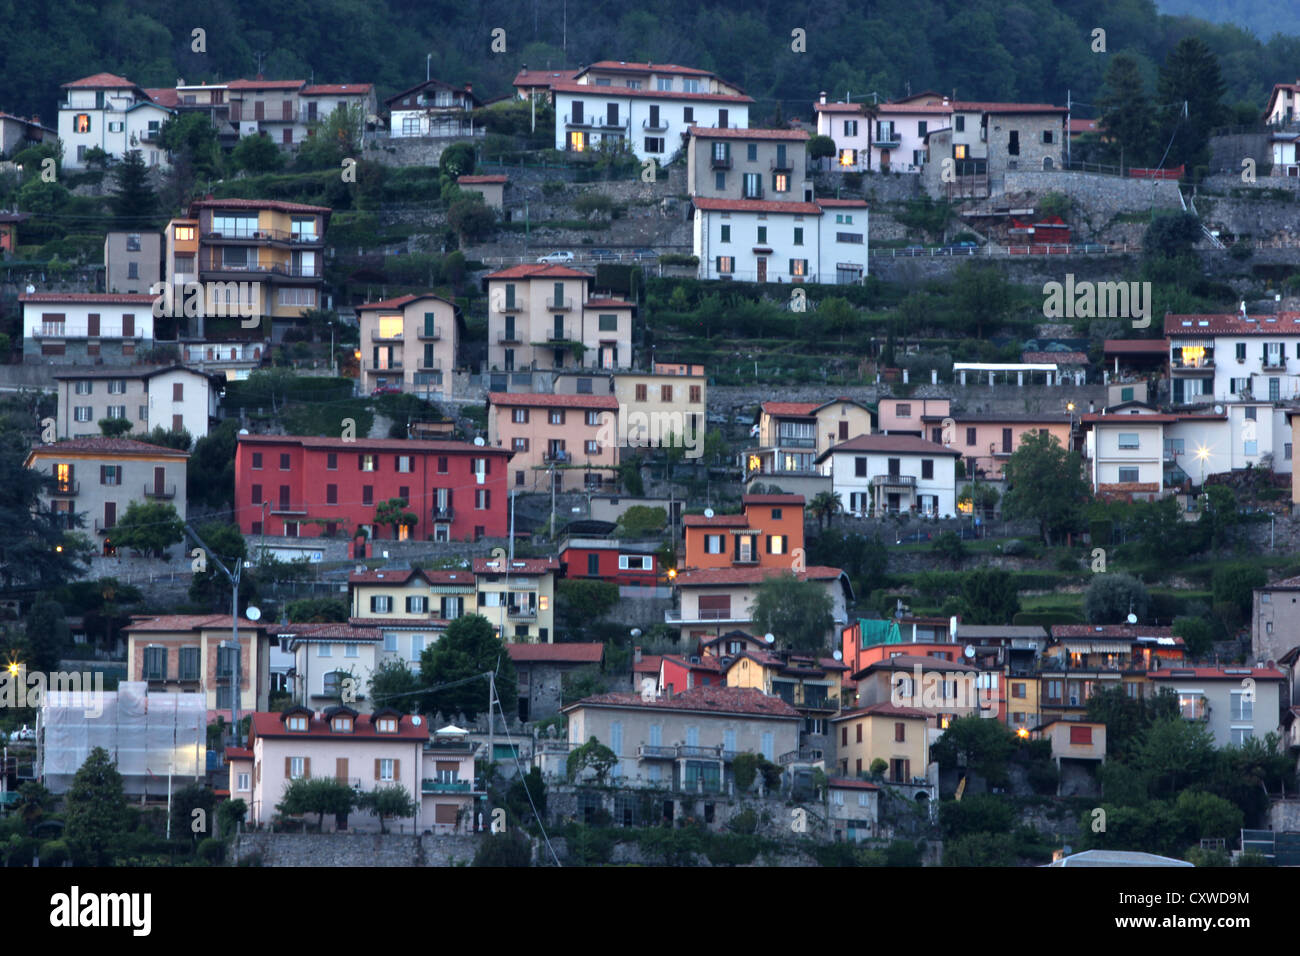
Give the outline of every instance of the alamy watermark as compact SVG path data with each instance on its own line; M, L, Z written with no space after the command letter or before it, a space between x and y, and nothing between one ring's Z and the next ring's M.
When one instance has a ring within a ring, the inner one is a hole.
M28 672L20 667L16 673L6 670L0 673L0 708L40 708L50 692L78 694L72 700L83 705L83 713L85 717L98 718L103 714L104 700L104 676L102 672Z
M1132 319L1134 329L1148 328L1151 322L1152 296L1151 282L1100 282L1084 281L1076 283L1074 274L1066 274L1065 284L1053 281L1043 284L1044 297L1043 314L1046 318L1097 318Z
M956 708L971 708L983 717L996 718L1000 709L997 695L992 687L979 688L979 677L976 673L953 671L923 671L921 665L915 664L911 676L897 673L892 680L890 702L895 706L938 711Z
M626 403L619 403L619 413L611 421L611 413L601 413L601 424L595 439L601 448L623 447L683 448L685 458L699 458L703 455L704 431L696 423L695 417L679 411L630 411Z
M190 282L180 285L163 282L153 283L149 293L155 297L152 313L155 318L171 317L176 318L210 317L221 318L239 317L244 328L252 328L261 322L258 303L261 287L259 283L242 281L204 283Z

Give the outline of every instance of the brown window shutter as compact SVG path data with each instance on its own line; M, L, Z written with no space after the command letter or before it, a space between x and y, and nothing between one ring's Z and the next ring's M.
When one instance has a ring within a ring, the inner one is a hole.
M374 778L377 782L380 778L381 770L381 763L379 758L374 759Z
M284 775L286 779L291 779L291 758L286 756L285 761Z
M400 759L394 759L394 782L400 780Z
M304 758L304 777L309 778L311 777L311 758Z
M336 780L346 783L348 779L348 758L336 758Z

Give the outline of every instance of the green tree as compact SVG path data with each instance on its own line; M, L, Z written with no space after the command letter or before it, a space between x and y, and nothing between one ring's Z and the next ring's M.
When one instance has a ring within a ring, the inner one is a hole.
M534 806L538 817L544 819L547 811L547 787L539 767L533 766L527 775L516 778L510 785L507 792L507 807L516 821L524 822L534 820Z
M571 628L582 628L597 621L618 604L619 590L616 584L601 580L563 579L556 583L556 611Z
M1211 485L1205 488L1204 499L1205 503L1198 522L1198 529L1202 531L1205 543L1217 556L1222 548L1232 543L1234 534L1242 519L1236 493L1229 487L1221 485Z
M116 190L110 202L119 227L125 229L145 229L157 212L157 199L149 182L149 171L139 149L130 149L115 170Z
M214 562L209 559L205 570L194 572L189 589L189 596L192 601L202 604L215 612L229 613L231 594L231 586ZM247 547L242 534L236 526L224 522L213 521L204 524L197 529L199 536L229 570L235 562L247 559ZM250 598L246 575L241 584L241 597L246 601Z
M1141 747L1145 733L1155 721L1180 716L1177 694L1168 691L1151 696L1140 698L1131 697L1122 686L1093 690L1086 702L1088 720L1105 724L1107 729L1107 750L1121 759L1126 759Z
M135 424L130 419L124 418L106 418L99 420L98 425L104 437L119 437L124 435L131 431Z
M185 111L174 116L165 123L160 130L160 144L172 154L173 165L179 162L186 167L189 175L212 179L219 178L222 168L222 155L219 139L215 128L209 117L200 112Z
M473 144L467 142L453 143L443 150L439 158L439 171L453 182L459 177L465 175L472 175L476 166L475 150Z
M80 847L87 856L101 866L108 862L114 841L127 830L127 802L121 775L106 750L96 746L76 774L72 785L65 797L65 838Z
M1207 792L1190 790L1179 793L1174 803L1174 812L1184 827L1184 838L1188 843L1205 839L1224 839L1231 842L1239 837L1244 823L1244 816L1241 809L1228 800Z
M402 784L393 784L362 793L358 801L358 805L379 817L381 825L381 832L387 833L386 822L393 819L401 819L414 816L418 808L416 802Z
M161 426L156 426L152 431L138 437L140 441L157 446L186 452L190 452L193 441L192 437L186 429L175 430L165 429Z
M567 775L570 780L575 780L585 769L590 769L594 772L598 786L603 784L605 777L618 762L618 758L610 748L601 743L593 735L587 742L573 749L568 756L566 766Z
M944 843L943 852L943 865L965 867L1005 867L1014 866L1016 862L1015 837L1009 832L981 832L967 835Z
M214 816L215 794L210 787L192 783L175 791L171 799L171 812L172 832L178 835L190 834L192 843L196 843L202 838L215 836L215 823ZM200 816L195 816L195 810L201 811ZM197 824L201 829L194 829Z
M337 108L311 129L309 135L297 148L296 163L300 169L320 169L341 170L344 160L360 158L365 120L364 110L357 104ZM362 171L357 170L359 180L363 177Z
M637 538L651 536L659 533L666 527L668 519L666 509L652 506L635 505L628 508L618 519L616 531L621 537Z
M1215 628L1205 618L1195 617L1178 617L1172 622L1171 631L1173 635L1184 640L1188 657L1192 660L1199 660L1208 657L1212 651L1215 638Z
M968 332L973 332L975 338L984 339L986 329L991 329L1008 318L1014 305L1014 295L1013 288L1002 270L991 266L977 265L968 261L960 266L954 275L951 287L951 298L954 314L960 317L961 328Z
M318 813L318 828L322 827L325 814L345 816L359 803L356 792L346 782L330 777L303 777L291 780L285 788L281 801L276 808L281 814L294 816L310 813Z
M29 835L35 826L43 820L54 804L54 798L50 791L39 781L26 781L17 790L17 800L12 809L20 817Z
M1003 569L986 567L977 569L965 575L961 583L962 622L973 625L994 625L1009 624L1021 608L1014 580L1010 572Z
M387 525L392 526L394 539L398 538L398 530L400 526L412 527L418 523L419 519L414 513L406 510L408 503L407 499L398 497L389 499L377 504L374 524L381 527Z
M827 634L834 624L832 598L822 583L810 580L800 580L791 572L766 577L758 587L753 607L753 625L761 632L774 634L790 650L812 651L826 648Z
M1202 233L1200 220L1193 213L1177 211L1155 214L1143 235L1142 243L1144 256L1151 258L1176 259L1190 254L1196 242L1201 239Z
M1166 166L1184 165L1191 167L1208 164L1209 158L1208 140L1212 131L1226 122L1227 111L1223 104L1225 89L1217 57L1200 37L1193 35L1182 38L1170 53L1161 69L1158 85L1160 140L1166 142L1171 139Z
M941 556L949 562L954 568L959 567L968 556L968 552L959 534L953 531L945 531L934 540L930 549L937 555Z
M279 171L285 161L282 152L269 136L264 134L242 137L230 155L233 167L255 174Z
M835 142L831 137L823 135L814 135L809 138L805 144L806 154L809 160L816 160L832 158L837 154Z
M982 776L992 785L1005 785L1007 778L1006 766L1016 751L1018 744L1015 736L1007 726L1000 721L971 716L954 719L931 748L932 759L938 761L944 769L955 769L963 765Z
M455 232L461 245L471 244L489 236L496 226L496 214L483 200L481 196L475 194L470 198L461 199L452 203L448 211L448 223Z
M66 515L57 514L42 502L42 495L55 487L55 477L27 468L25 462L29 449L27 437L16 431L0 428L0 579L7 590L20 586L44 590L81 577L84 553L73 530L82 526L84 515L78 515L69 522Z
M187 468L187 499L192 504L201 504L218 509L230 509L233 505L234 493L234 463L239 422L229 418L196 442Z
M1144 732L1141 744L1135 755L1135 761L1149 776L1151 794L1156 797L1171 796L1206 777L1212 770L1216 761L1214 740L1204 722L1176 716L1159 719Z
M1236 624L1249 619L1253 603L1253 590L1267 585L1267 576L1263 569L1256 566L1245 564L1236 565L1219 565L1214 568L1212 575L1212 586L1213 600L1217 610L1220 605L1226 606L1234 616L1230 623Z
M471 718L483 710L487 696L487 680L464 680L494 670L497 695L501 701L513 701L516 697L516 672L510 657L487 618L477 614L469 614L452 621L441 640L423 650L421 657L420 679L422 687L429 689L421 702L424 713L443 712L462 712ZM453 687L433 689L457 681L466 681Z
M349 616L349 606L343 598L305 598L288 602L285 609L290 621L298 623L346 622Z
M1055 436L1047 433L1034 433L1024 437L1020 445L1005 464L1003 470L1007 485L1002 504L1003 513L1007 518L1038 521L1044 542L1051 546L1055 537L1078 528L1081 524L1090 492L1079 454L1064 448Z
M184 540L183 522L172 504L164 502L142 502L132 501L114 528L113 540L116 546L131 549L152 557L163 557L169 548Z
M474 867L504 868L509 867L530 867L532 863L532 847L528 838L517 829L506 833L490 834L481 840L476 851L473 863Z
M1154 135L1154 114L1136 58L1127 52L1114 55L1106 72L1102 93L1098 101L1101 127L1105 130L1114 159L1118 162L1121 157L1126 167L1142 167L1149 161Z
M813 496L809 504L809 510L818 517L818 527L829 527L834 515L843 510L842 499L839 493L828 491L822 491Z
M961 490L957 499L958 505L970 505L973 512L982 516L987 520L992 518L1001 495L995 486L987 483L977 485L967 484Z
M1111 572L1094 575L1084 596L1084 614L1089 624L1123 624L1130 613L1135 614L1139 621L1146 617L1150 604L1150 597L1144 584L1132 575Z
M380 664L371 674L368 684L371 699L377 706L391 707L404 712L413 713L419 709L419 697L414 693L422 688L418 677L402 659L389 659Z

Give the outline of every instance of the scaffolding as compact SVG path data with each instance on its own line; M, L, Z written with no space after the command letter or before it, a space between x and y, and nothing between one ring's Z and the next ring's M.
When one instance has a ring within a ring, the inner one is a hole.
M37 728L38 762L46 786L56 795L68 791L77 772L95 747L104 748L115 762L127 795L166 796L169 774L175 787L200 779L206 774L206 696L196 693L147 693L146 682L121 682L117 692L49 691L39 712Z

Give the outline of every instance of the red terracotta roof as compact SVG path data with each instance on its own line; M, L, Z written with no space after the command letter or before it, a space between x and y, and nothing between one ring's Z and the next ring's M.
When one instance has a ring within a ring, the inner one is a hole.
M393 439L348 439L313 436L271 435L238 435L238 442L262 445L300 445L306 448L337 448L352 451L408 451L414 454L421 453L449 452L480 457L486 454L514 454L510 450L485 446L476 446L467 442L437 440Z
M678 655L665 655L661 657L663 663L672 663L690 670L703 670L721 674L723 669L719 658L708 656L702 657L696 662L692 662L685 658Z
M1126 639L1135 640L1141 637L1173 637L1171 628L1167 626L1119 625L1060 624L1050 626L1051 638L1061 638ZM1178 645L1183 643L1182 638L1174 637Z
M593 298L588 300L584 303L584 307L615 308L634 308L634 303L622 299L606 298Z
M412 302L427 299L433 299L450 305L454 304L439 296L429 293L424 294L412 294L359 305L355 307L356 311L371 310L381 310L400 309Z
M804 141L809 138L808 132L803 130L751 128L740 129L730 128L713 128L693 126L688 128L690 135L703 139L773 140Z
M489 392L489 402L494 405L510 407L521 406L548 408L618 409L618 399L612 396L491 392Z
M247 748L239 747L227 747L224 752L225 759L229 762L233 760L252 760L254 756L253 751Z
M866 110L865 104L861 103L824 103L818 102L813 104L815 112L852 113L861 114L865 114Z
M866 780L836 777L828 779L828 787L832 789L844 789L873 791L881 789L878 785Z
M661 655L643 655L641 662L633 664L633 673L659 673L662 659Z
M508 182L508 177L504 175L463 175L458 177L457 183L470 185L475 184L504 184Z
M866 208L868 204L865 200L849 199L818 198L814 201L818 206L832 208Z
M777 717L797 719L800 715L798 711L779 697L765 695L761 691L750 688L737 688L708 685L687 690L670 697L643 700L639 693L610 693L593 696L562 708L564 713L579 707L600 706L707 712L723 714L742 714L759 717Z
M956 101L949 104L954 112L979 112L997 114L1022 113L1057 113L1064 114L1068 112L1066 107L1040 103L1015 103L1001 102Z
M1253 335L1285 335L1300 334L1300 312L1282 312L1275 315L1260 315L1243 319L1240 313L1166 315L1164 328L1165 336L1190 337L1203 337L1216 334Z
M511 658L516 664L525 663L599 663L604 657L604 644L600 642L574 642L576 643L536 644L508 643L506 648Z
M129 632L154 632L187 631L202 629L229 630L233 621L229 615L197 615L171 614L173 615L139 616L133 618L132 623L123 629ZM241 618L238 623L240 629L263 631L266 625Z
M691 201L696 208L708 211L767 213L780 213L817 216L821 214L821 208L814 203L744 199L732 199L693 197Z
M549 88L553 82L559 80L572 81L579 71L573 70L534 70L522 69L516 75L512 84L517 87L521 86L534 88L541 87Z
M1167 339L1105 339L1103 349L1104 354L1151 354L1168 355L1169 343Z
M701 69L666 63L661 64L607 60L602 60L591 64L574 74L578 75L591 70L637 72L649 72L703 77L716 75L709 71Z
M49 445L38 445L32 448L31 454L59 454L67 452L84 452L120 455L146 455L150 457L169 457L188 460L189 453L174 449L125 438L94 436L92 437L65 440Z
M61 88L100 88L107 89L130 88L137 88L136 84L126 78L106 72L101 72L61 85Z
M307 86L300 90L300 96L331 95L362 94L369 93L374 87L369 83L355 83L353 84L320 84Z
M269 628L274 634L293 636L309 641L316 640L329 640L360 643L374 643L383 639L380 631L372 627L354 625L349 622L310 622L282 624Z
M161 106L169 108L175 108L181 105L179 93L173 88L144 88L144 92L149 96L151 100Z
M857 673L859 674L875 670L912 670L919 665L924 670L968 672L972 673L977 672L980 668L958 661L949 661L935 657L902 654L869 664Z
M448 620L430 617L405 619L399 618L392 619L387 618L350 617L348 623L355 627L380 628L386 630L444 630L450 622Z
M472 586L474 581L472 573L467 569L453 570L408 569L378 569L351 573L348 580L350 584L405 584L414 576L419 575L431 584L465 584Z
M880 452L960 456L960 452L916 436L874 434L876 435L861 435L831 447L817 458L818 462L836 453L864 452Z
M359 714L353 722L353 731L334 733L326 719L315 715L308 721L308 731L288 731L280 713L257 712L252 715L252 725L250 731L250 743L254 738L327 737L335 740L344 739L361 739L378 742L387 741L399 742L408 744L413 741L426 741L429 737L429 724L423 718L418 726L413 723L411 715L401 715L396 733L379 733L374 728L371 715Z
M740 568L712 568L691 570L679 574L675 582L680 587L751 585L760 583L770 576L791 572L785 569L768 567L744 567ZM824 566L812 566L801 572L793 572L799 580L828 580L841 578L846 575L841 569Z
M1092 132L1097 130L1099 121L1095 119L1072 118L1068 121L1070 134L1079 133Z
M278 200L229 198L231 199L203 199L193 201L190 206L191 216L195 209L205 208L238 209L267 209L275 211L332 214L332 208L288 202Z
M824 403L812 402L798 402L768 401L761 404L761 410L769 415L784 417L814 417L813 413Z
M561 265L545 263L529 264L525 263L512 266L487 275L485 279L540 278L554 278L563 279L567 278L594 279L593 274Z
M906 717L929 719L930 715L925 711L920 709L900 706L889 702L882 702L845 712L837 717L832 718L832 722L847 719L869 716Z
M475 558L473 564L473 570L475 574L483 574L538 575L559 571L559 564L557 558L533 559L516 558L513 563L506 561L507 567L498 567L487 558Z
M157 297L146 294L98 293L68 293L39 292L35 293L23 293L18 296L19 302L83 304L113 304L136 305L151 305Z

